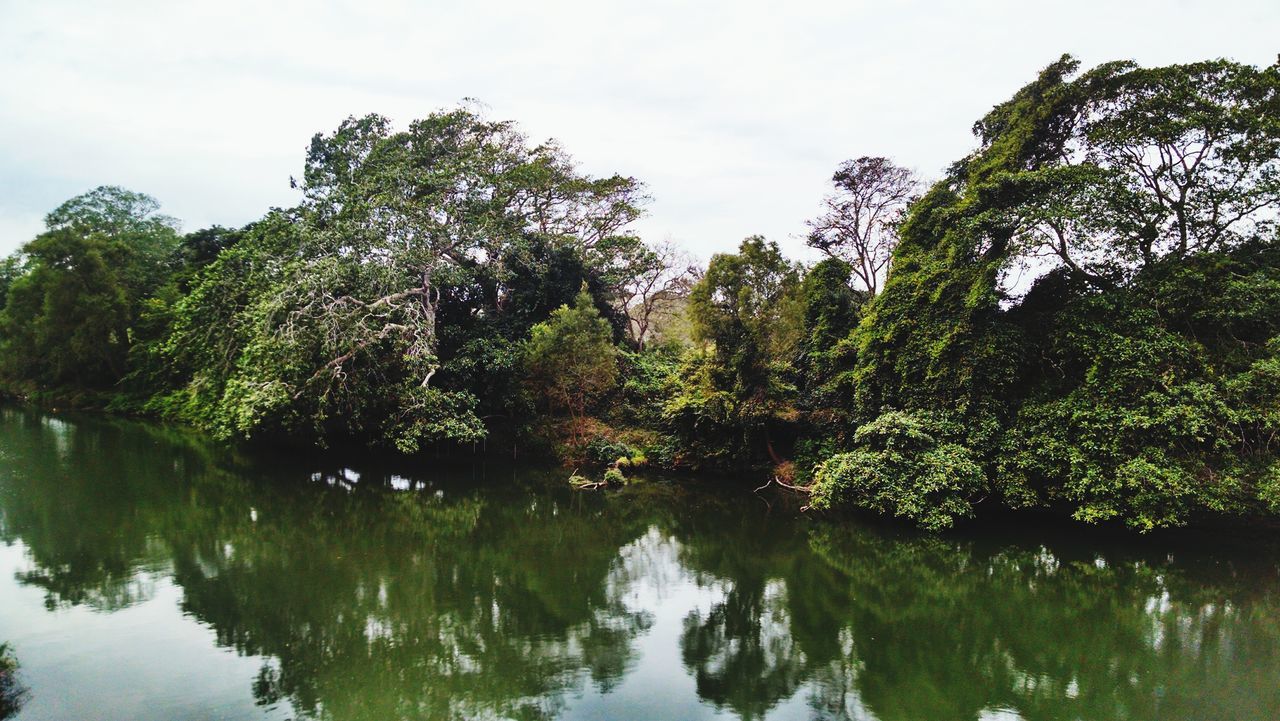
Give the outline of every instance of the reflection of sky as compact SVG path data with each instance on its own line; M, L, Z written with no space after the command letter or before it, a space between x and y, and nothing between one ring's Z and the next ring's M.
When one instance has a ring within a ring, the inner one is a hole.
M620 550L618 565L628 571L639 571L641 575L633 579L622 597L629 610L646 611L652 615L653 625L634 641L635 659L622 681L605 695L589 684L580 697L570 701L563 718L577 720L635 717L682 719L733 717L730 713L718 714L698 699L694 679L683 666L680 649L684 618L695 610L708 611L723 595L722 589L699 587L677 561L678 544L651 529L649 533Z
M22 543L0 547L0 639L9 640L21 665L21 680L32 691L18 721L89 719L151 720L264 718L281 719L290 717L290 709L256 707L251 685L265 661L260 657L245 657L215 645L213 630L184 615L181 610L182 590L167 576L156 577L152 595L144 601L111 613L102 613L80 605L49 612L44 607L44 589L18 584L14 575L31 567Z
M65 460L70 448L71 436L74 431L74 427L68 423L60 419L49 416L45 416L41 418L41 423L50 434L54 438L59 457Z
M620 550L616 577L631 579L622 596L629 610L649 612L654 623L634 641L635 657L622 681L605 693L589 683L579 696L570 700L561 718L574 721L632 718L661 719L733 719L737 716L728 709L718 710L698 697L695 678L682 662L681 643L685 619L696 613L704 618L727 595L728 584L701 578L702 584L678 562L679 543L652 529L644 536ZM806 719L814 717L808 702L812 681L771 709L767 719ZM852 693L847 701L851 719L873 719ZM786 624L765 621L764 635L786 634ZM787 592L781 582L771 584L765 596ZM782 605L771 605L773 612L786 615ZM1009 721L1017 718L994 716L989 721Z

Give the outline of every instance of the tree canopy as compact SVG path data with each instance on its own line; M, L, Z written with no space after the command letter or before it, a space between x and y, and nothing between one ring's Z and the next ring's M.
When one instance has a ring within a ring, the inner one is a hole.
M1145 531L1210 518L1280 514L1280 67L1259 68L1223 60L1148 68L1124 60L1085 70L1065 55L973 124L977 147L928 186L890 158L868 155L843 162L804 238L827 258L809 265L789 260L777 242L754 235L702 266L671 242L646 241L633 230L650 199L632 176L584 174L558 142L532 143L512 122L491 120L470 106L442 110L399 128L378 114L349 118L308 146L296 206L272 210L243 228L210 227L183 236L150 196L107 186L73 198L47 215L47 229L0 265L0 382L9 395L77 402L191 422L220 437L316 444L349 439L411 452L476 446L602 463L641 459L659 466L753 473L808 486L814 509L876 511L938 530L990 508L1047 508L1087 522L1115 522Z

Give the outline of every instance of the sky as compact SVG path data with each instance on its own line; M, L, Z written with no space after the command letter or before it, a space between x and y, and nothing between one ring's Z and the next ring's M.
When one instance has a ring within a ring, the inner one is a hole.
M644 181L653 200L636 230L651 240L671 239L705 259L756 232L779 242L789 254L805 258L804 222L815 215L838 162L863 155L884 155L931 178L975 147L970 126L1065 52L1090 65L1121 58L1156 65L1223 57L1262 66L1276 62L1280 47L1280 3L1275 0L1037 2L1033 0L778 2L592 1L387 2L0 0L0 253L8 254L41 230L43 215L70 197L106 183L152 194L188 231L214 224L237 227L298 199L289 177L299 175L310 136L331 131L347 116L381 112L401 127L438 109L476 98L493 119L513 119L533 141L556 137L588 174L628 174Z

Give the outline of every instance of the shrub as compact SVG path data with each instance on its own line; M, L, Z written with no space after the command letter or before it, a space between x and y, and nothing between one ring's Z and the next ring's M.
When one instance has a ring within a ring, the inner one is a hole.
M986 477L968 449L942 438L956 429L932 414L890 411L857 429L854 436L855 451L834 455L816 468L811 505L816 509L861 508L905 518L926 529L939 530L952 526L956 519L972 516L971 498L986 488Z
M614 464L620 458L630 458L637 453L633 448L626 443L603 436L597 436L590 439L586 445L586 460L594 465L603 466Z

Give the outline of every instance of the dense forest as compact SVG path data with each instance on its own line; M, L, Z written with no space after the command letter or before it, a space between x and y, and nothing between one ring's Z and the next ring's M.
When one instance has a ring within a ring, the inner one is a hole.
M1143 531L1213 518L1280 515L1280 65L1264 69L1223 60L1154 68L1118 61L1083 71L1066 55L973 125L978 147L929 184L886 157L861 157L841 164L805 237L826 258L810 265L786 258L775 242L756 235L701 265L673 244L648 242L632 229L650 199L635 177L585 175L556 142L534 144L513 125L466 107L444 110L397 130L383 116L354 117L310 140L296 207L274 209L244 228L211 227L184 234L152 197L108 185L71 199L48 214L45 230L0 265L0 383L9 396L50 404L93 407L190 423L224 439L311 445L353 441L406 453L479 453L554 458L585 473L621 482L638 465L728 473L806 488L814 510L866 509L941 530L984 509L1048 508L1087 522L1121 523Z

